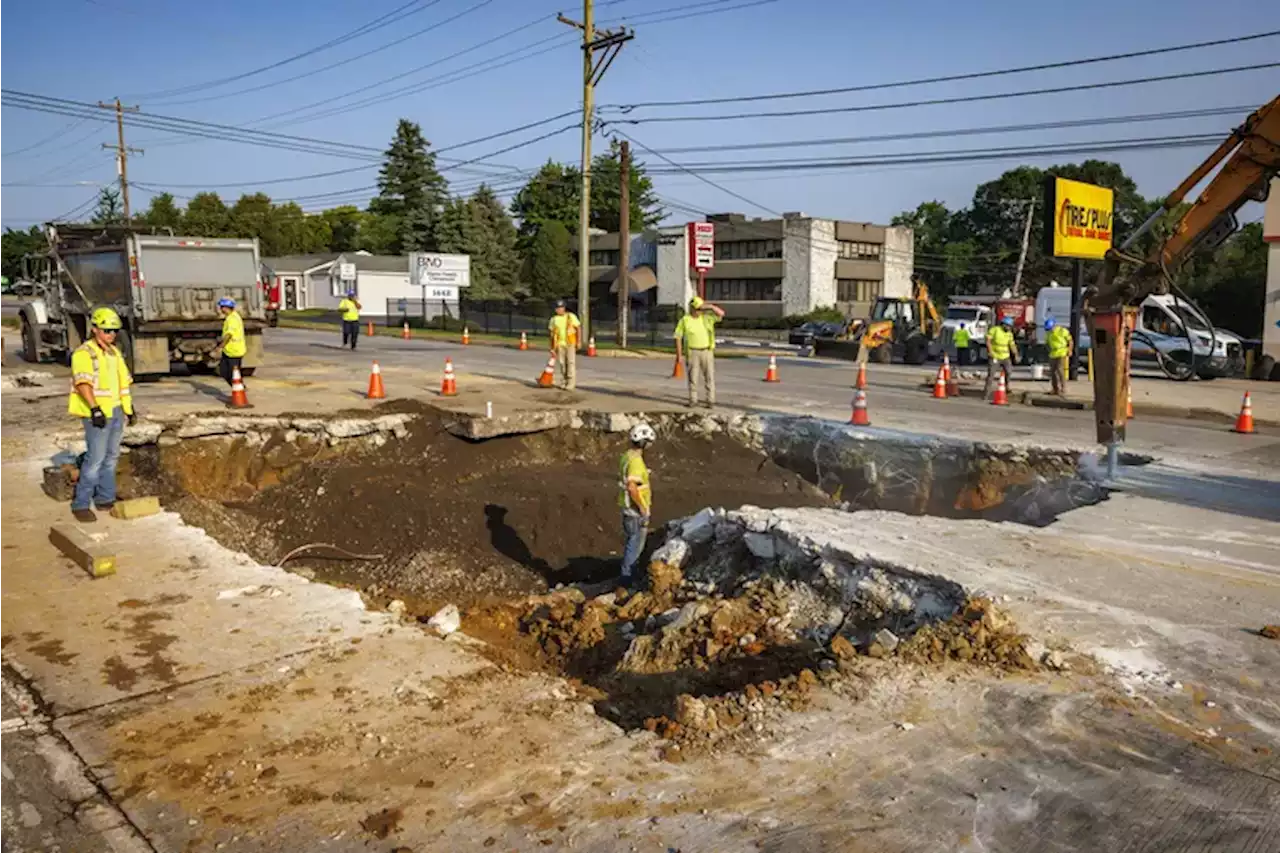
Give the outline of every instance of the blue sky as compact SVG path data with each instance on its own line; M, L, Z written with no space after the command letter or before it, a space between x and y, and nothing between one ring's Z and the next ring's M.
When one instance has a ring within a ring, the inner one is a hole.
M3 12L3 87L86 102L120 97L154 113L384 148L400 116L419 122L434 146L447 146L578 108L581 59L570 29L554 21L557 11L579 18L582 6L535 0L423 0L399 23L321 50L310 50L402 5L406 0L282 0L185 3L156 0L50 0L44 3L9 3ZM634 16L635 34L596 92L601 105L858 85L1072 59L1280 29L1280 6L1272 0L1135 0L1065 4L916 2L871 4L818 0L777 0L737 9L749 0L727 0L716 13L656 24L676 0L617 0L598 9L597 18L614 25ZM1261 104L1280 91L1280 68L1190 80L976 103L802 117L622 126L651 149L926 131ZM14 228L65 213L115 179L114 162L99 143L114 140L114 127L4 106L2 117L3 224ZM813 174L709 176L766 209L878 222L930 198L963 207L976 186L1018 163L1001 161L948 165L878 167ZM638 111L631 117L857 105L1062 86L1278 61L1280 37L1235 45L993 79L763 103ZM179 136L140 128L128 130L128 142L147 151L129 162L131 180L191 196L200 187L352 169L362 161ZM1180 134L1225 134L1244 114L1136 124L753 152L671 154L676 162L760 158L884 155L994 146L1070 143ZM1164 194L1213 148L1205 146L1114 155L1148 195ZM658 194L699 210L764 213L688 174L657 177ZM532 168L549 158L577 162L579 137L571 131L492 159L499 167ZM355 173L262 187L277 200L373 186L376 166ZM415 83L428 87L358 110L308 120L304 107L368 85L369 90L328 104L340 106ZM573 122L568 120L448 153L463 158L480 156ZM305 51L306 58L231 83L166 97L163 93L242 73ZM386 84L374 85L526 24L530 26L495 43ZM382 51L364 53L456 15L456 20ZM445 172L460 189L476 185L476 172ZM489 69L456 81L434 79L479 64ZM217 189L228 203L249 187ZM134 208L145 209L150 193L135 189ZM1023 159L1043 166L1065 158ZM364 203L355 191L337 198ZM303 198L306 210L328 205Z

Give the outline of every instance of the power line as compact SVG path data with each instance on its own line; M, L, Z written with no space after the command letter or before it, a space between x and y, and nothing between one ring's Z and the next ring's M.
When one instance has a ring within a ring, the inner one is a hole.
M1280 67L1280 61L1258 65L1233 67L1067 86L1059 86L1009 92L927 99L894 103L779 111L714 115L662 116L606 119L605 125L708 121L720 121L874 111L962 103L968 103L1071 92L1098 90L1261 70Z
M51 135L41 139L29 145L14 151L4 152L0 156L7 157L12 157L20 155L36 148L41 147L62 137L85 123L86 119L80 119L72 122L56 131Z
M1102 56L987 71L938 76L885 83L789 92L726 97L643 102L616 107L625 110L644 108L750 102L852 93L994 77L1122 60L1245 42L1279 36L1280 29L1241 36Z

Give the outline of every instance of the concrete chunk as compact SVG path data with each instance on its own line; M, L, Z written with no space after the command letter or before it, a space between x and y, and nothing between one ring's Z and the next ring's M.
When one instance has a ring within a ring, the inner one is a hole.
M97 578L116 573L116 562L110 546L104 542L100 542L76 525L69 523L62 523L51 526L49 537L51 543L92 577Z
M110 512L112 517L123 520L130 520L145 517L159 513L161 509L158 497L153 496L117 501Z

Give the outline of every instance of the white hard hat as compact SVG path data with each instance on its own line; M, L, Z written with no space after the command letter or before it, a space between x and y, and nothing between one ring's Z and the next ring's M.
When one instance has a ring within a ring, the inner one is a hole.
M632 427L629 434L631 443L638 445L647 444L656 440L656 434L653 428L646 423L641 422Z

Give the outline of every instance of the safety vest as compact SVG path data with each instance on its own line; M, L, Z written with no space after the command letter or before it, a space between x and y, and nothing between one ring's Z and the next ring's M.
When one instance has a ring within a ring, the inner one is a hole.
M631 480L639 480L638 490L645 504L645 509L651 509L651 493L648 468L640 452L633 450L629 450L622 455L620 462L620 507L635 513L644 513L642 509L633 505L627 483Z
M965 328L957 328L954 333L953 337L953 341L956 347L960 349L968 348L970 340L970 332Z
M225 317L222 329L222 338L231 337L225 345L223 351L226 356L233 358L244 357L247 352L243 320L237 312L233 311Z
M581 325L578 317L573 312L567 312L563 315L553 315L549 324L548 329L552 336L554 347L576 347L578 340L578 329Z
M338 303L338 310L342 312L342 320L347 321L359 321L359 309L353 300L345 298Z
M1061 326L1057 326L1047 332L1046 341L1049 357L1055 359L1068 357L1070 345L1070 335L1067 329Z
M109 419L116 407L121 406L125 414L133 414L131 391L132 380L123 356L118 349L104 350L93 339L86 342L73 351L71 362L71 388L68 404L68 414L81 418L90 418L91 408L75 389L78 384L92 384L96 404Z
M997 361L1010 359L1010 348L1014 339L1013 334L999 325L989 330L987 336L987 344L989 352L989 358Z
M689 350L714 350L715 344L714 326L718 319L713 312L705 312L696 317L687 313L678 323L674 335L678 339L683 337L685 345Z

